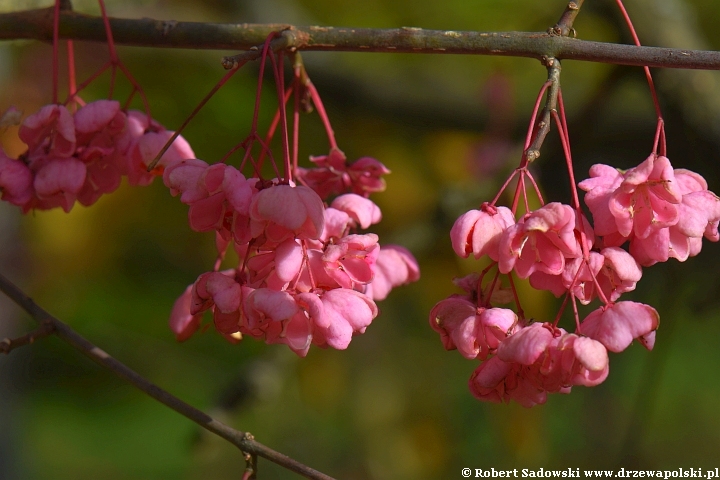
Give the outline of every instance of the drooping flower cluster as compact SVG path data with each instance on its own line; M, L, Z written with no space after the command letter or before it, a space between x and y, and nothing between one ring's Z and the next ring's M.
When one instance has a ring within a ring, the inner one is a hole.
M292 146L289 141L285 104L290 99L278 88L279 107L266 139L261 140L257 132L257 103L249 136L237 146L246 151L239 169L222 163L211 165L199 159L186 160L167 167L163 175L165 185L189 207L189 224L196 231L215 231L219 256L213 271L201 274L176 302L169 324L179 340L187 339L200 328L204 311L211 311L215 328L231 341L247 336L263 340L269 344L285 344L300 356L306 356L311 344L339 349L347 348L354 334L362 334L379 312L374 301L384 299L393 288L417 280L419 276L418 264L409 251L400 246L380 245L377 234L361 233L382 219L380 208L367 197L384 190L387 168L375 158L365 157L350 163L338 148L319 95L307 76L296 69L291 92L300 97L309 96L326 127L330 148L329 155L310 158L316 167L304 168L297 166L299 126L294 125ZM278 124L283 134L282 166L278 165L268 146ZM239 265L232 270L219 271L224 253L231 244L239 256ZM277 178L264 179L259 165L268 156ZM263 60L276 55L269 47L270 35L263 49ZM273 68L277 83L284 84L283 69ZM245 177L241 170L249 163L254 167L253 177ZM260 144L261 155L255 159L252 148L254 144ZM293 121L299 121L298 103Z
M245 335L288 346L299 355L305 356L311 344L339 349L346 349L353 335L362 333L379 312L374 300L384 299L392 288L419 279L417 262L408 251L398 246L379 247L377 235L352 233L381 221L381 210L371 200L353 193L338 195L327 208L316 191L306 186L274 180L248 179L234 167L223 164L209 165L200 160L192 159L177 163L165 169L164 180L173 194L181 194L181 201L189 205L189 224L196 231L215 231L219 249L223 251L231 242L242 262L235 270L206 272L177 300L169 323L179 340L186 339L199 328L203 312L211 310L216 329L230 339ZM328 187L322 182L318 188L322 191Z
M87 104L72 114L65 106L56 104L46 105L23 121L19 130L19 138L28 145L28 150L17 159L10 158L0 149L0 188L2 199L20 207L25 212L34 209L42 210L60 207L69 213L76 201L86 206L95 203L101 195L117 190L124 174L131 185L148 185L167 165L195 156L189 145L182 137L178 137L161 159L158 168L147 173L147 167L174 132L168 131L146 114L136 111L123 112L118 101L99 100Z
M606 165L593 165L589 178L578 185L586 192L585 201L594 218L594 228L578 208L558 203L548 203L516 220L510 208L485 204L460 216L451 231L452 246L459 256L489 257L493 263L481 276L472 275L456 282L466 293L440 301L430 313L430 325L439 333L446 350L456 349L467 358L483 361L470 378L470 390L478 399L496 402L514 400L527 407L546 402L547 393L558 392L567 393L573 385L593 386L603 382L608 373L608 351L621 352L636 339L649 350L653 348L660 317L651 306L629 301L618 301L623 293L634 290L642 275L642 267L673 258L683 261L700 252L702 236L715 242L719 239L720 199L707 189L707 183L699 174L685 170L674 170L666 157L653 154L637 167L624 172ZM604 304L580 322L575 308L576 330L572 335L553 323L532 322L523 317L511 273L522 279L529 279L531 286L587 305L598 297ZM500 274L507 274L520 317L511 310L492 306L502 301L494 294ZM483 277L494 265L498 269L494 279L483 284ZM629 242L629 252L623 249Z
M703 236L712 241L718 241L718 223L720 219L720 199L710 191L704 178L696 173L683 169L674 169L666 157L653 154L636 167L624 172L609 166L600 164L593 166L590 171L590 178L579 183L579 187L586 191L585 200L596 221L596 233L601 236L603 244L609 247L621 245L628 241L630 253L643 266L648 266L674 258L682 262L700 253Z

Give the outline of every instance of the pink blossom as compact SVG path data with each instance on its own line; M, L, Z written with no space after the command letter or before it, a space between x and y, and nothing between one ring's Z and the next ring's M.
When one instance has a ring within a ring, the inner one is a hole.
M126 127L126 116L120 109L120 105L117 101L105 100L100 100L86 104L74 114L74 122L77 141L76 155L87 164L95 159L110 155L116 150L119 137Z
M600 253L604 258L601 274L598 278L598 282L608 300L612 302L616 301L623 293L635 290L637 282L642 278L642 270L639 264L634 257L618 247L609 247L602 250Z
M528 214L516 224L506 229L499 242L499 269L501 273L508 273L514 269L520 278L528 278L534 271L539 271L553 275L561 274L565 267L565 259L578 257L582 254L580 245L575 235L576 218L573 209L569 206L554 202L546 205L535 211Z
M368 296L374 300L384 300L392 289L398 286L417 281L420 276L419 266L416 260L410 252L403 247L396 245L381 246L374 266L374 274L372 282L367 284L365 292Z
M272 186L262 190L253 197L250 207L250 217L253 223L251 226L254 238L264 232L267 239L273 242L279 242L289 237L294 236L298 238L317 239L322 234L324 223L324 207L321 199L313 190L304 186L280 185Z
M122 171L128 176L128 180L131 185L149 185L157 175L162 175L165 168L181 160L194 159L195 155L189 144L182 136L178 136L162 157L152 172L147 172L147 168L174 133L165 129L161 124L151 118L145 113L137 111L129 111L127 115L127 128L124 137L119 143L119 147L125 152L125 161Z
M659 327L659 316L656 310L648 305L628 301L625 301L602 307L590 313L580 325L582 334L599 341L609 350L615 352L621 352L631 344L634 339L647 338ZM643 342L651 348L654 341L654 334L651 343Z
M293 317L299 310L292 296L287 291L276 291L265 288L254 289L245 299L243 306L245 323L241 324L241 332L257 338L266 338L271 344L282 332L282 323Z
M322 199L327 199L329 196L351 192L367 198L371 193L385 191L385 181L381 177L391 172L382 163L372 157L363 157L348 165L344 153L337 149L333 149L327 156L310 157L310 160L318 166L310 169L299 167L296 172L299 181L316 191Z
M382 217L380 209L375 203L368 199L355 194L344 194L335 198L331 204L332 208L345 212L353 221L353 226L358 226L363 229L367 229L368 227L381 221Z
M623 181L623 176L619 170L610 166L601 164L595 164L590 169L590 178L582 181L577 185L583 190L587 192L584 197L584 201L592 213L595 233L601 236L609 235L618 231L617 224L614 217L609 208L610 198Z
M288 285L300 272L301 267L303 263L303 248L296 239L292 238L284 241L271 250L260 252L247 260L247 265L251 274L249 283L257 287L263 286L275 290L284 290Z
M29 116L23 121L18 132L20 139L28 145L30 155L34 157L36 155L51 155L55 157L69 157L74 153L76 139L74 122L71 114L64 106L52 104L43 107L36 113Z
M557 298L563 295L572 288L573 293L585 306L598 296L597 285L599 285L607 301L616 301L622 293L634 290L642 275L641 267L632 255L617 247L607 247L600 252L590 251L588 263L582 258L567 259L563 273L559 275L551 275L538 271L534 272L530 277L530 284L537 289L550 290Z
M374 234L365 234L363 235L349 235L339 240L337 244L332 244L327 246L322 258L326 272L332 278L343 288L352 288L356 285L363 285L373 281L373 271L380 248L377 243L378 237Z
M186 340L192 336L198 329L202 318L201 314L192 315L190 310L192 291L193 285L189 285L182 295L175 301L170 315L169 324L170 328L176 336L177 341L181 342Z
M638 166L627 171L623 176L623 181L610 198L609 209L615 218L619 233L627 237L633 231L638 238L645 238L658 229L676 224L679 218L677 205L681 202L682 196L676 183L673 169L667 157L651 154L645 161Z
M2 193L2 199L18 206L22 206L28 203L33 196L33 176L31 171L26 164L21 161L9 158L5 155L4 151L0 147L0 193Z
M486 254L496 262L499 258L499 243L502 233L511 226L515 224L515 220L511 211L506 207L495 207L485 203L480 210L471 210L460 216L455 222L451 230L450 235L454 251L461 257L467 258L471 252L477 259Z
M317 239L322 243L328 242L333 238L338 239L346 235L350 226L354 222L346 212L330 207L324 209L324 227L322 235Z
M363 333L377 315L378 311L377 307L371 299L363 294L354 290L340 288L325 292L320 298L322 305L322 318L315 321L316 327L315 331L319 338L322 338L327 345L340 350L346 349L349 344L354 333ZM321 325L327 325L324 329Z
M511 310L499 308L479 308L466 299L455 296L441 301L430 311L430 325L440 336L446 350L452 350L457 349L465 357L469 359L478 358L482 360L495 353L501 341L505 339L517 322L517 316Z
M496 356L485 362L472 374L470 381L471 392L480 400L497 402L514 400L526 407L545 402L548 393L558 392L568 393L573 385L595 386L605 380L609 371L607 350L601 343L592 339L568 333L563 330L546 324L535 323L518 331L501 342Z
M702 236L716 242L720 237L718 233L718 223L720 219L720 199L712 192L707 189L707 184L701 176L688 170L678 169L675 173L676 182L682 197L681 203L677 207L679 214L677 223L665 228L658 229L643 239L633 235L630 240L630 252L642 266L650 266L657 262L663 262L671 258L683 261L698 254L702 247Z
M30 206L43 209L61 206L67 213L71 210L77 197L83 186L86 176L86 165L72 156L68 158L54 158L36 172L33 185L38 200L36 204Z
M175 163L164 170L163 177L164 184L170 189L171 195L176 196L179 192L181 195L181 203L190 204L205 197L207 193L206 189L200 183L200 179L204 172L209 167L207 163L198 159L187 159Z

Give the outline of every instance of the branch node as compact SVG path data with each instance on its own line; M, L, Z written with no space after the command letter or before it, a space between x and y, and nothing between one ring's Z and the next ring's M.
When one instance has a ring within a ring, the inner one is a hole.
M232 56L227 56L222 58L221 63L226 70L230 70L250 61L260 58L262 51L262 46L252 46L245 52ZM269 48L276 52L282 50L296 51L296 36L289 27L280 32L280 36L271 41Z
M0 353L8 354L13 350L18 347L34 343L37 339L45 337L54 333L55 331L55 326L51 318L42 321L37 329L22 336L15 339L6 338L0 341Z

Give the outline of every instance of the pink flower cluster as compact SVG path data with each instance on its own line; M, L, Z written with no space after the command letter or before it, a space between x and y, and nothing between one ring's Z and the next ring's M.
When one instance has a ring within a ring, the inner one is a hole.
M590 171L590 178L579 183L579 187L586 191L585 202L595 218L595 230L605 246L620 246L629 240L629 251L641 266L648 266L674 258L682 262L700 253L703 236L712 241L719 241L718 224L720 220L720 199L710 191L704 178L696 173L683 169L673 169L667 157L653 154L638 166L624 172L603 164L594 165Z
M77 201L86 206L95 203L102 194L111 192L119 187L122 175L127 176L130 185L147 185L162 172L164 167L180 160L195 157L192 149L181 136L176 139L153 172L146 171L148 165L173 134L145 114L137 111L124 112L117 101L98 100L82 107L73 114L64 106L55 104L47 105L25 119L19 128L19 138L28 145L28 150L17 159L10 158L0 149L0 188L2 199L20 207L26 212L32 209L49 209L61 206L68 213Z
M196 231L215 231L218 249L222 253L231 244L239 255L240 263L236 269L203 273L177 301L170 318L170 325L179 340L187 339L200 327L203 312L211 311L216 329L230 340L250 336L268 342L285 344L300 356L305 356L311 344L339 349L347 348L353 335L363 333L379 312L374 300L384 299L392 288L419 279L418 263L407 250L398 246L379 246L377 234L356 232L379 222L382 216L379 207L366 197L370 190L361 188L371 182L374 173L357 167L340 190L335 177L331 176L313 185L325 195L358 189L366 194L344 193L334 198L327 207L314 188L275 179L246 178L237 168L223 164L209 165L202 160L190 159L166 167L163 177L165 184L189 206L189 224Z
M545 402L548 392L569 392L573 385L593 386L602 382L608 374L608 351L621 352L636 339L649 350L653 348L660 317L652 307L636 302L618 301L623 293L634 290L642 275L642 267L673 258L683 261L700 252L702 237L715 241L719 240L720 199L707 189L707 183L700 175L686 170L674 170L666 157L653 154L637 167L624 172L605 165L593 165L589 178L578 185L586 192L585 201L593 216L594 228L579 209L558 203L549 203L516 219L511 209L486 204L459 217L451 231L452 246L459 256L489 257L492 262L482 275L472 275L456 282L467 293L453 296L438 303L430 313L430 325L439 333L446 350L457 349L464 357L483 361L470 378L470 390L478 399L496 402L514 400L526 407ZM534 323L524 318L511 273L522 279L529 279L530 285L587 305L598 297L604 304L580 321L575 307L576 331L572 334L552 323ZM520 317L511 310L493 306L506 301L497 294L499 274L507 274ZM494 279L484 285L483 278L494 265L498 269ZM628 242L629 252L621 248Z

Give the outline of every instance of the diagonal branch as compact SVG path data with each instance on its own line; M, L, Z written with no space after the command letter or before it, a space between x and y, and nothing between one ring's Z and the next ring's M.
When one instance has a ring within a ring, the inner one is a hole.
M148 19L124 19L110 18L115 43L129 45L178 48L248 50L259 44L272 32L291 29L295 38L295 49L322 51L362 51L396 53L432 53L516 56L540 59L548 57L638 66L719 70L720 66L720 52L649 47L586 41L543 32L497 32L443 31L404 27L396 29L347 28L308 26L293 26L285 24L229 24L167 21ZM50 42L52 37L53 8L45 8L0 14L0 40L33 39ZM64 10L60 15L60 37L78 40L106 42L102 18ZM558 25L560 29L570 31L572 18L563 15ZM569 16L576 14L576 10L570 9Z
M90 342L76 332L69 326L51 315L39 306L28 296L0 273L0 290L32 316L36 320L42 324L51 324L57 336L101 366L109 370L151 397L196 423L203 428L221 437L239 448L242 452L263 457L287 469L311 479L332 480L332 478L305 465L254 440L252 434L236 430L228 426L186 403L149 381Z

